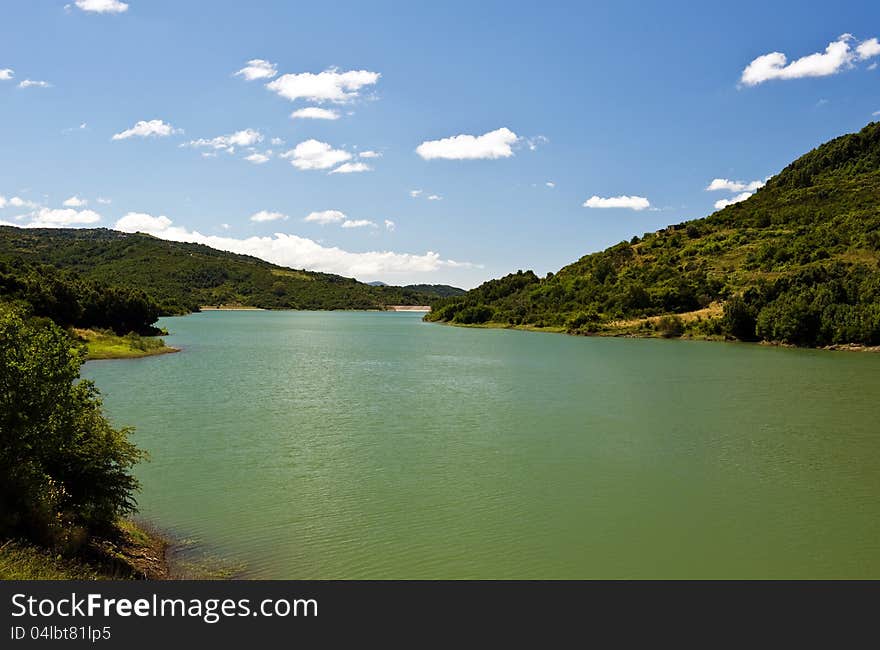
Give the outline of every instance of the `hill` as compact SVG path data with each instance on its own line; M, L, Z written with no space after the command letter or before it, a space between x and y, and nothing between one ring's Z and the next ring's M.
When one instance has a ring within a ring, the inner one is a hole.
M286 268L253 257L216 250L203 245L162 240L142 233L130 234L104 229L24 229L5 226L0 228L0 262L5 263L7 270L38 265L76 275L89 282L124 287L145 292L155 300L161 315L179 314L197 310L202 305L230 304L263 308L318 309L381 309L388 305L422 305L436 298L437 292L423 292L408 288L369 285L337 275Z
M620 243L604 251L591 254L543 278L523 271L487 282L459 297L436 300L427 320L476 325L547 329L578 334L638 334L687 335L773 341L809 346L856 343L880 345L880 123L873 122L857 133L840 136L795 160L746 201L731 205L705 218L688 221Z
M448 285L433 284L416 284L412 285L404 285L403 289L427 295L443 297L460 296L466 294L466 290Z

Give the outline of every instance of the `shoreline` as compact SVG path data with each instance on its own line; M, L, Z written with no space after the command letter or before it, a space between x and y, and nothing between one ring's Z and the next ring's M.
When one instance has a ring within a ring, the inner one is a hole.
M837 352L851 352L880 353L880 346L869 346L854 343L844 344L836 344L818 347L805 347L777 341L745 341L720 336L704 335L687 335L667 337L659 333L619 332L609 331L601 332L583 333L569 332L562 326L540 327L529 325L516 325L492 322L481 324L465 324L440 321L423 321L427 323L453 327L474 329L497 330L501 329L516 331L567 335L573 337L596 338L616 338L657 339L711 342L740 343L765 346L770 347Z
M166 580L174 578L166 555L172 541L148 524L136 520L126 519L119 521L108 536L91 538L84 546L68 556L59 553L57 549L44 547L19 539L7 539L0 546L0 580Z
M166 345L163 339L157 336L141 336L134 334L120 336L108 331L85 328L71 328L72 338L85 345L87 352L87 361L119 359L131 359L148 357L179 352L179 348Z

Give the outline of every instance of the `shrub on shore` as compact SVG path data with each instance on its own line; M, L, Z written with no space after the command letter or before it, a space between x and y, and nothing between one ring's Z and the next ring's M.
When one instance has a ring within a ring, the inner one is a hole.
M105 417L98 391L91 382L78 379L85 352L72 344L67 333L48 319L27 318L22 310L0 304L0 538L20 537L63 551L74 551L93 534L109 530L117 519L135 510L134 493L139 485L130 470L144 455L129 439L131 429L115 429Z

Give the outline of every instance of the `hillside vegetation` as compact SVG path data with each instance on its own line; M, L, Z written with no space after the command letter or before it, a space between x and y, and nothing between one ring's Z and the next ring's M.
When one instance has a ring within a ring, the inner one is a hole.
M688 335L774 341L806 346L845 344L880 345L880 123L871 123L860 132L836 138L791 163L748 200L728 206L705 218L677 224L589 255L545 278L521 271L484 284L462 296L436 300L426 319L457 324L552 329L578 334L632 334Z
M281 267L253 257L216 250L199 244L166 241L142 233L130 234L104 229L24 229L0 226L0 262L5 262L8 270L26 266L30 271L39 265L75 274L88 282L143 291L154 299L161 315L181 314L196 310L203 305L240 305L272 309L381 309L388 305L426 305L442 291L456 290L450 287L429 287L424 285L414 288L369 285L336 275ZM80 325L108 327L102 323L88 322Z

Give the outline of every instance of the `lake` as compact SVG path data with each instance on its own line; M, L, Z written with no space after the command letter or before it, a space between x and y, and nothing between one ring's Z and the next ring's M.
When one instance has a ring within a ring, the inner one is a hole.
M139 469L141 515L182 538L197 539L205 551L242 564L245 577L289 579L486 578L880 578L880 354L785 349L753 345L646 339L584 338L542 333L457 328L421 322L421 314L369 312L211 312L161 320L181 353L143 359L89 362L83 373L97 382L114 424L136 426L135 441L152 455Z

